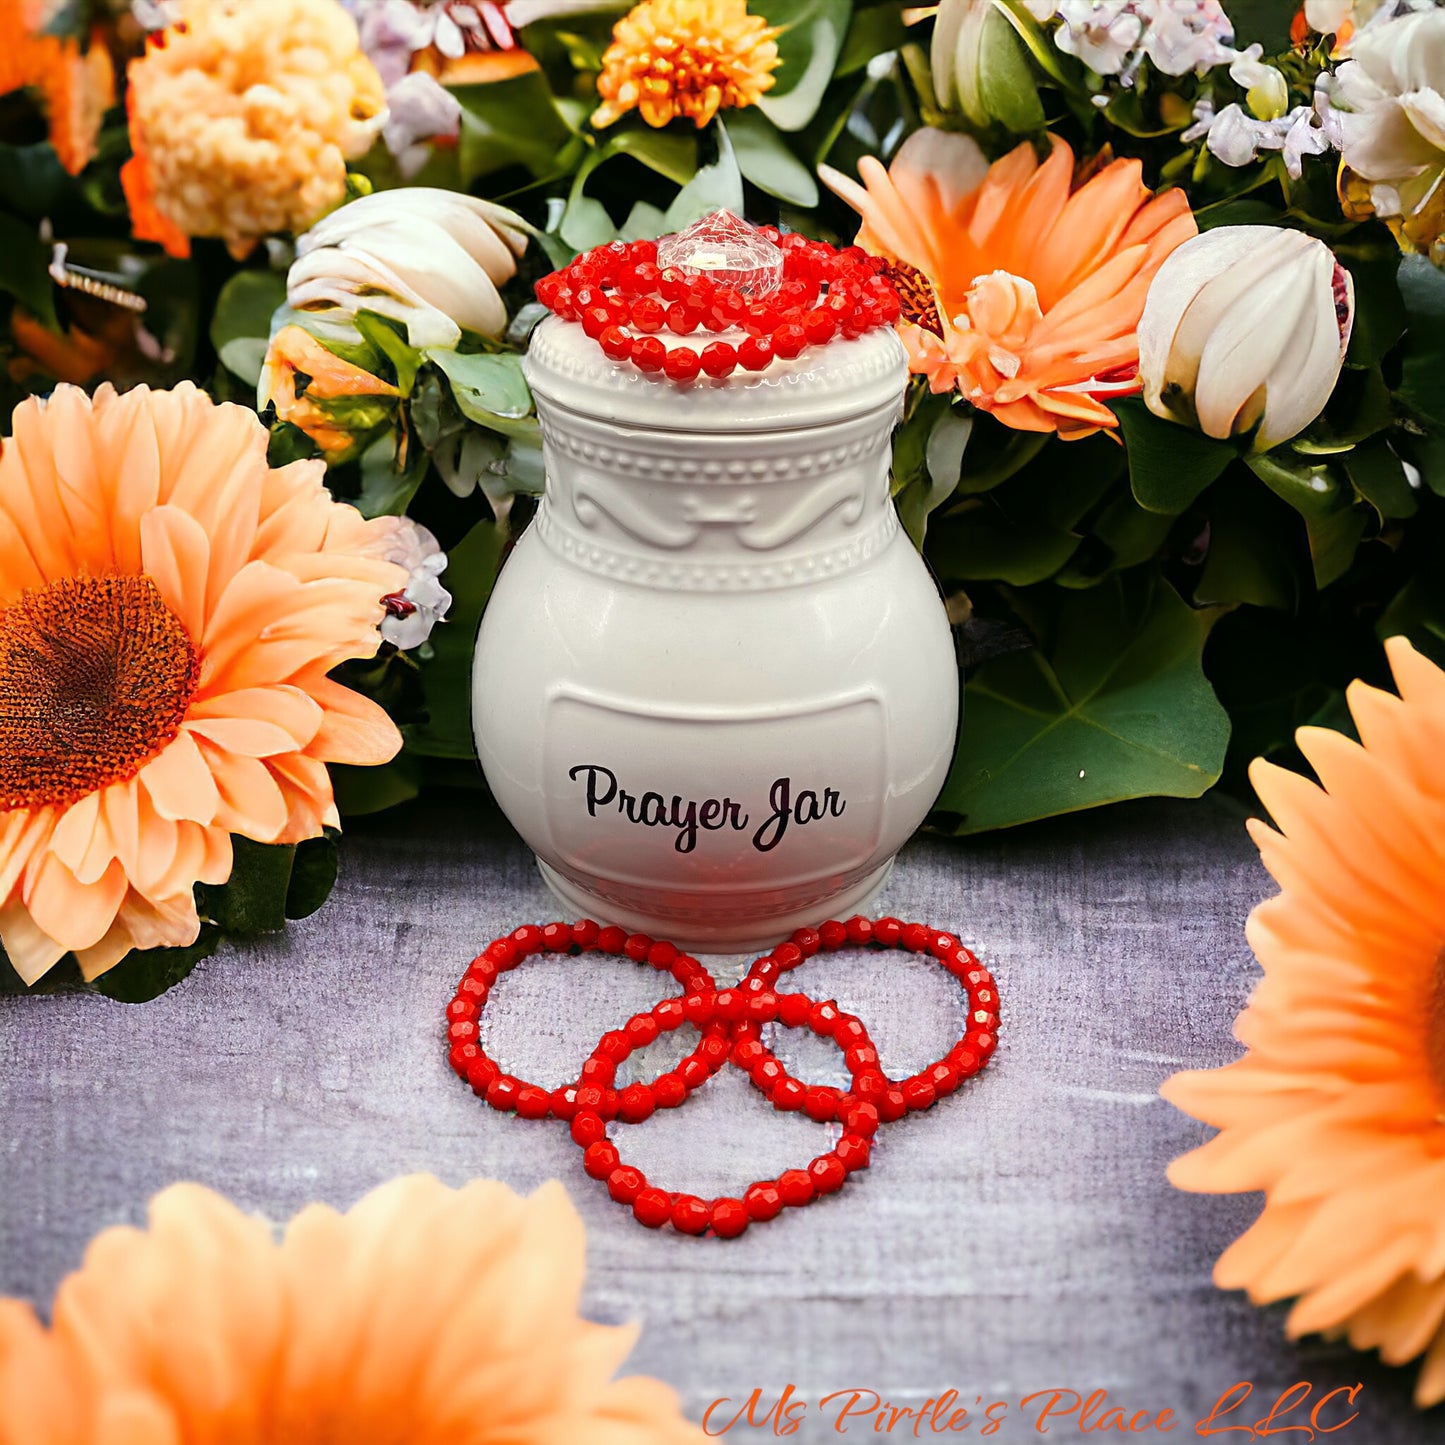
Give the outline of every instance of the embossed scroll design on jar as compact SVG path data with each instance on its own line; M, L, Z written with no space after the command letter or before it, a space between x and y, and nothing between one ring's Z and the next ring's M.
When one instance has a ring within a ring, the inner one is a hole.
M864 908L936 798L954 751L960 693L951 636L936 584L900 526L889 493L890 438L906 382L906 355L890 328L830 343L756 373L681 384L608 359L577 323L550 316L536 329L525 365L543 431L547 496L501 573L478 635L473 682L474 724L480 758L494 797L538 858L545 881L570 910L671 938L689 951L750 951L796 927Z

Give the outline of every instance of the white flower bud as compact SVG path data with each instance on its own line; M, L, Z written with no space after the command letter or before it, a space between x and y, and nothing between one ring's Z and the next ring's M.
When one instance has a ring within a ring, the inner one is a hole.
M1144 399L1152 412L1221 439L1255 430L1253 448L1262 452L1296 435L1322 412L1338 378L1353 319L1352 280L1325 244L1299 232L1264 226L1233 226L1208 231L1182 244L1164 263L1151 284L1138 332Z
M420 187L373 193L332 212L297 241L297 257L288 274L287 301L294 310L346 321L364 309L402 321L414 347L456 347L464 329L489 338L502 335L508 319L498 288L512 276L528 242L528 227L515 213L487 201L444 190Z

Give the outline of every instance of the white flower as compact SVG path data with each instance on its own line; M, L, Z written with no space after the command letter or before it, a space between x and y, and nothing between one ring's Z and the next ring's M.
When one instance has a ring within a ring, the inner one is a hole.
M441 137L455 138L460 132L461 106L455 97L426 71L408 73L387 92L387 114L383 129L383 137L388 149L397 159L403 178L410 178L425 164L431 149L423 143Z
M463 329L490 338L503 334L508 317L498 289L512 276L528 242L528 229L520 217L499 205L450 191L419 187L370 194L338 209L297 240L297 257L288 274L287 301L291 310L310 313L309 322L349 322L359 310L369 310L405 323L412 347L453 348L459 343Z
M1202 98L1195 106L1196 123L1182 134L1182 139L1190 142L1204 137L1211 153L1223 163L1233 167L1241 167L1252 163L1262 151L1281 151L1289 176L1299 180L1303 171L1303 155L1321 154L1330 147L1329 135L1322 124L1317 124L1314 112L1310 107L1298 106L1287 114L1270 120L1260 120L1248 114L1237 104L1230 104L1216 114L1208 98Z
M1062 22L1055 36L1055 44L1061 50L1078 58L1099 75L1115 75L1125 68L1130 57L1138 47L1145 28L1138 0L1061 0L1056 12Z
M576 15L605 10L619 10L627 8L627 0L513 0L502 8L509 24L518 29L541 20L557 18L569 18Z
M1422 12L1434 7L1438 0L1305 0L1304 13L1306 22L1312 30L1324 35L1338 36L1347 26L1349 32L1344 43L1337 40L1332 53L1336 58L1352 54L1354 38L1367 30L1386 23L1399 16L1414 12Z
M1052 18L1058 9L1059 0L1024 0L1025 7L1036 21L1041 24Z
M1178 76L1191 71L1200 72L1234 59L1237 53L1230 48L1234 27L1218 0L1149 0L1148 6L1140 5L1148 21L1143 49L1155 67L1166 74Z
M445 619L453 598L438 580L446 569L448 560L434 535L425 527L406 517L385 518L392 526L370 546L370 554L404 567L410 576L403 590L384 599L388 611L380 628L382 637L402 651L412 650L427 641L435 624Z
M1264 226L1232 226L1208 231L1186 242L1170 255L1152 281L1138 329L1143 397L1153 413L1223 439L1257 428L1252 447L1262 452L1299 433L1323 410L1339 375L1354 313L1351 279L1325 244L1296 231Z
M1400 216L1420 201L1414 192L1430 190L1445 166L1445 9L1407 15L1361 32L1353 41L1350 58L1337 71L1327 93L1339 126L1343 158L1349 169L1372 183L1372 202L1378 215Z
M1256 42L1241 52L1237 52L1229 68L1230 77L1247 92L1247 102L1254 115L1263 120L1271 120L1283 116L1288 108L1288 85L1282 72L1261 60L1262 46Z

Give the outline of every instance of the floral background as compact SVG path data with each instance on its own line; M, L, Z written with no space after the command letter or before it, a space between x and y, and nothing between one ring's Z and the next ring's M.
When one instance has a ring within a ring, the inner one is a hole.
M589 248L656 237L717 208L883 256L902 295L914 377L895 445L895 501L942 586L958 640L965 705L957 758L930 825L967 834L1146 794L1249 793L1245 765L1259 754L1301 767L1292 734L1309 721L1349 731L1344 685L1387 677L1380 639L1396 632L1445 657L1444 456L1445 250L1445 12L1412 0L949 0L937 7L849 0L652 0L632 8L583 0L13 0L6 8L0 162L5 407L64 383L168 386L192 378L214 398L256 408L270 429L270 465L320 458L333 496L394 524L388 556L409 578L388 601L381 651L335 674L387 710L405 742L390 763L330 767L340 816L376 813L433 788L480 788L467 713L471 641L495 576L544 489L539 435L521 368L539 277ZM334 869L330 827L286 856L244 837L196 949L229 932L281 924L288 877L300 911L323 899ZM195 960L172 949L136 992L152 992ZM979 194L1002 205L1005 222L984 225Z

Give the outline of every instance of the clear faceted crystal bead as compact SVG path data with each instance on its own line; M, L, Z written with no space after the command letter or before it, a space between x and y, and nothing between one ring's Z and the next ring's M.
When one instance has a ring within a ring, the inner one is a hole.
M706 275L719 284L733 287L746 297L765 296L780 287L783 277L783 254L759 229L726 210L720 210L657 242L657 263L661 268L673 267Z

